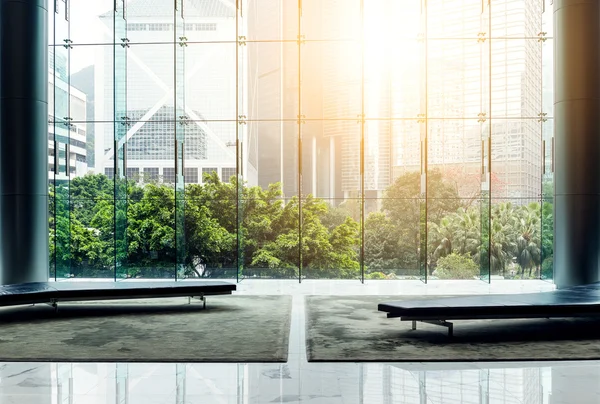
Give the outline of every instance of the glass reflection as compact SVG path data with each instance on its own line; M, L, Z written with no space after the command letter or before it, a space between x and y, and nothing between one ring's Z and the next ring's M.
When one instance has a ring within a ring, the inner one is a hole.
M24 397L23 392L37 403L87 402L97 404L146 403L155 402L178 404L192 402L224 402L228 403L267 402L278 403L310 401L318 398L325 402L394 403L442 402L455 403L527 403L534 404L578 402L585 403L597 402L600 392L600 365L596 362L549 363L481 363L477 366L467 363L428 364L424 363L386 364L381 363L363 364L343 363L331 364L124 364L50 363L46 364L6 363L0 367L0 399L8 401Z
M552 179L552 31L549 6L544 1L504 0L492 5L456 0L379 0L371 2L326 0L299 2L252 0L169 1L131 0L84 2L54 2L50 20L50 115L49 120L51 264L54 277L163 278L420 279L552 279ZM529 208L527 226L505 219L507 211L521 218ZM81 193L81 183L97 186Z

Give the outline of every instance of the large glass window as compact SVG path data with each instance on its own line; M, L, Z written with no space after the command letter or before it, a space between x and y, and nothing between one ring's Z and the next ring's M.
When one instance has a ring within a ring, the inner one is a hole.
M552 279L553 71L551 6L540 0L465 1L461 0L303 0L180 0L56 1L50 17L50 72L49 163L52 278L182 278L403 279L474 279Z

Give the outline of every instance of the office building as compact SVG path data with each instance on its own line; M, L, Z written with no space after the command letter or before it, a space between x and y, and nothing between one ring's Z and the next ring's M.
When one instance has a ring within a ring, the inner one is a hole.
M224 182L236 173L236 137L241 138L243 167L241 173L249 184L256 184L256 140L246 135L246 128L238 128L237 106L247 94L236 84L235 5L230 1L189 1L185 3L185 19L181 19L169 2L157 1L150 5L144 0L126 2L126 34L127 38L126 65L123 69L126 92L126 116L117 118L122 121L127 145L127 176L133 179L143 178L168 182L175 182L175 134L184 139L184 171L186 183L200 183L204 172L216 171ZM114 58L110 47L97 50L96 66L103 66L95 81L103 86L103 91L96 91L96 116L103 116L114 108L112 75ZM96 125L96 172L114 176L114 143L113 128L109 125ZM111 33L113 13L108 12L99 17ZM173 41L178 42L178 51L173 53Z
M49 96L48 147L49 181L66 181L77 176L85 175L88 171L87 160L87 119L86 115L87 99L86 94L69 84L69 79L67 75L66 60L62 53L55 54L51 51L48 57L50 61L48 91ZM62 112L61 116L55 116L55 112ZM58 162L54 161L58 149Z

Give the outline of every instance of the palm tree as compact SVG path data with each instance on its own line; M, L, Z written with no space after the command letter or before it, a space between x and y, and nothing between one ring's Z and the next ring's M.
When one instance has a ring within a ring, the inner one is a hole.
M518 236L516 242L516 254L517 262L521 268L521 276L523 276L526 268L530 269L528 275L531 276L532 268L536 267L536 276L538 275L541 262L541 248L540 244L541 218L541 212L539 203L534 202L522 207L518 220Z
M467 254L472 256L476 254L481 243L480 221L479 212L475 206L467 210L460 208L454 216L454 232L455 236L454 251L462 255Z
M492 211L490 234L491 232L490 252L491 270L496 273L501 273L504 275L507 266L515 255L516 251L516 229L515 206L509 202L495 204Z
M474 257L478 254L478 250L481 243L480 238L480 221L478 209L475 207L465 209L461 207L458 211L450 214L441 219L439 224L432 222L428 222L429 230L429 238L428 242L430 254L429 260L431 270L434 270L438 260L453 253Z
M504 274L507 266L511 261L516 247L515 243L511 240L510 233L510 226L505 225L498 220L492 218L491 229L490 256L490 270L494 273L500 273Z
M439 224L432 222L429 223L429 229L428 233L430 238L430 242L429 251L432 251L432 255L430 261L433 265L439 259L452 253L453 247L453 241L454 232L452 216L448 216L441 219Z

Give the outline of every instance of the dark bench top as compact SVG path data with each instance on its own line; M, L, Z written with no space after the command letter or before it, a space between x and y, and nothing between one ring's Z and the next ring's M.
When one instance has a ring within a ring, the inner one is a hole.
M600 315L600 282L588 285L580 286L545 292L520 294L495 294L472 296L463 296L445 297L420 300L411 300L386 302L378 304L378 311L388 312L388 317L401 317L408 320L428 320L475 319L510 318L534 318L587 316Z
M235 284L219 281L121 281L117 282L51 282L29 283L0 286L0 306L7 306L25 304L45 303L55 301L99 300L116 299L151 298L230 294L237 289Z

